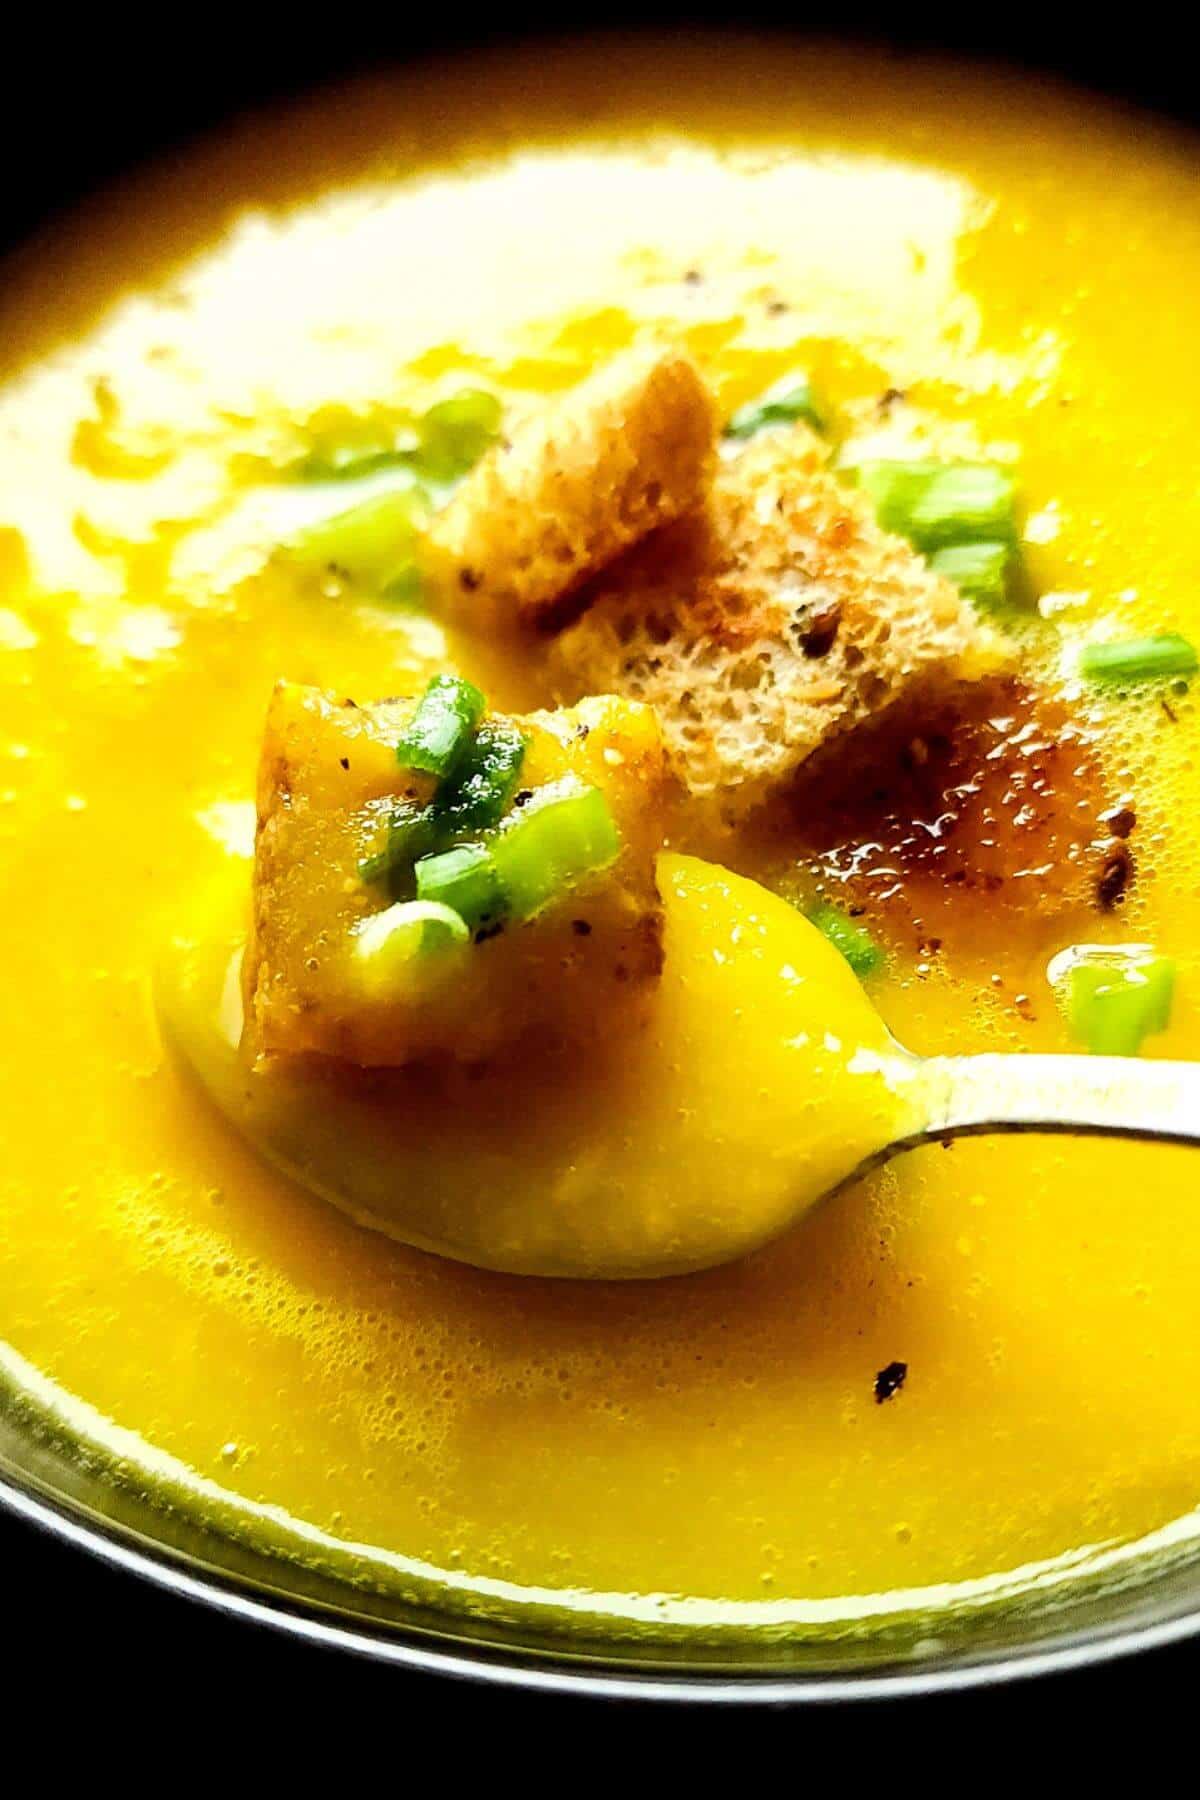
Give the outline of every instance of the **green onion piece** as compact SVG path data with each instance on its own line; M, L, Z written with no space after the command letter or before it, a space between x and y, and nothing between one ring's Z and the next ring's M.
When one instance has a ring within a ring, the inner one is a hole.
M470 843L424 858L417 862L414 872L418 899L450 907L465 920L471 932L502 922L507 910L505 894L491 854L483 844Z
M528 743L524 734L514 726L494 721L484 721L448 780L441 785L434 805L445 840L491 829L500 822L517 781Z
M441 824L433 806L420 807L402 803L389 815L386 841L380 851L359 863L358 872L361 880L368 884L386 880L392 899L401 900L412 896L412 867L418 859L436 849L443 841Z
M884 959L884 952L867 928L833 905L825 904L816 907L807 914L810 921L842 955L855 973L861 977L868 975L880 966Z
M524 807L510 814L504 826L490 842L491 856L513 914L522 919L533 917L563 891L588 874L611 864L620 853L620 837L606 799L599 788L585 786L571 776L536 790Z
M444 777L451 771L472 740L486 704L482 693L472 684L458 677L439 675L431 679L396 747L396 758L404 767Z
M947 546L929 556L929 567L952 582L966 598L978 602L1000 602L1005 598L1007 574L1011 553L1010 545L1002 542L981 542Z
M937 471L939 464L926 461L869 460L848 466L843 470L846 477L853 480L870 498L880 524L887 529L906 536L911 509L923 487Z
M942 465L924 484L910 509L906 533L920 550L928 552L947 545L1002 540L1015 541L1014 482L1010 472L991 464L951 463Z
M757 401L745 404L732 414L725 427L725 437L745 439L770 426L803 420L819 431L825 429L825 419L815 400L811 386L806 378L786 377L771 388Z
M412 456L413 465L424 475L441 483L455 480L470 470L497 437L502 409L496 396L483 390L465 388L427 410L421 422L419 446Z
M428 503L424 492L411 482L378 493L359 505L306 526L296 533L286 546L287 554L296 562L333 569L353 579L389 583L413 565L418 532L427 515Z
M1093 1054L1131 1056L1139 1053L1145 1038L1166 1029L1171 1015L1176 969L1171 959L1117 953L1080 959L1068 969L1067 1004L1068 1023L1072 1033Z
M860 486L870 495L882 527L907 538L919 549L926 552L964 543L1011 541L1015 540L1014 481L1009 471L992 464L960 462L900 461L868 461L858 465L855 471Z
M456 912L444 905L418 900L398 903L361 921L354 934L354 956L363 984L378 997L390 997L396 987L411 983L425 958L435 955L440 962L446 952L469 942L468 926Z
M423 608L426 598L424 582L420 568L415 559L405 565L382 587L381 598L403 609L412 610Z
M409 466L412 459L410 451L378 440L374 445L335 444L325 450L314 450L292 471L293 475L306 482L318 483L338 481L349 482L380 473L388 468Z
M1148 946L1112 946L1075 946L1054 958L1048 973L1063 1003L1071 1033L1095 1054L1137 1055L1145 1037L1166 1029L1170 1019L1176 970L1172 960L1156 956Z
M487 831L499 823L516 783L526 750L526 736L515 726L495 721L484 721L440 785L434 801L425 807L401 802L388 817L386 841L379 851L359 863L359 876L366 884L385 881L394 900L411 897L414 865L460 839Z
M1198 668L1197 652L1191 643L1180 634L1164 634L1144 638L1093 643L1082 646L1077 667L1084 676L1118 683L1193 674Z
M360 879L364 884L371 885L386 878L390 874L391 862L387 847L358 862L358 872Z

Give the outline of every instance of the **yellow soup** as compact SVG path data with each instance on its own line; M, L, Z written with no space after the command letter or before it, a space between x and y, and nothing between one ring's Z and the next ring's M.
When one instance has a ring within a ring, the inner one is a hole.
M872 784L825 779L787 814L722 844L672 840L794 898L862 905L888 955L869 992L896 1036L917 1051L1069 1048L1045 968L1070 943L1148 941L1179 966L1173 1022L1148 1053L1200 1057L1200 836L1193 823L1198 728L1192 698L1169 684L1113 695L1074 675L1084 638L1200 629L1194 526L1200 207L1192 142L1027 80L830 53L702 43L567 50L402 76L241 127L38 242L5 274L0 339L0 864L9 975L0 1062L0 1320L8 1379L119 1458L124 1480L167 1484L217 1523L369 1581L487 1610L546 1604L622 1631L839 1628L945 1601L973 1602L1113 1565L1145 1541L1186 1542L1200 1491L1197 1171L1183 1151L1015 1139L925 1149L852 1188L777 1242L724 1270L654 1283L565 1283L491 1274L396 1245L293 1186L230 1128L164 1046L150 992L154 962L211 889L245 882L256 751L276 678L378 699L458 667L513 711L545 703L535 660L455 635L432 614L303 579L271 550L330 499L288 475L316 444L422 409L463 385L489 388L515 416L640 340L669 337L692 351L729 412L793 369L806 370L854 443L1016 459L1023 509L1022 680L956 719L932 719ZM637 1094L596 1107L575 1160L608 1156L626 1184L657 1177L676 1208L716 1187L686 1105L725 1106L745 1136L747 1181L763 1166L751 1139L797 1140L776 1000L747 981L746 1029L691 1033L694 1087L664 1049ZM505 1197L551 1145L496 1136Z

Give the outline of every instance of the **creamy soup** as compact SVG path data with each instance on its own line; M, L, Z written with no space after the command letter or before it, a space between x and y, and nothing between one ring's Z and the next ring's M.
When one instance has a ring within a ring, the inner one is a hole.
M300 580L274 547L330 505L328 485L294 478L316 447L412 416L467 385L518 417L630 346L665 337L692 353L728 415L796 368L806 371L843 443L870 455L996 458L1018 476L1022 569L1004 609L1020 671L879 754L831 766L787 807L699 850L799 903L851 909L885 954L868 990L894 1034L917 1051L1072 1049L1046 968L1069 945L1147 943L1177 967L1172 1021L1144 1053L1200 1056L1200 837L1193 823L1198 727L1185 680L1105 686L1075 672L1081 643L1200 630L1194 526L1200 373L1192 339L1200 254L1196 145L1166 129L1025 79L822 51L701 43L548 52L404 74L239 125L43 237L8 268L0 310L0 876L10 957L0 1067L0 1323L6 1379L145 1485L289 1556L475 1611L551 1607L553 1619L625 1630L815 1629L1027 1591L1189 1536L1200 1489L1197 1170L1184 1151L1020 1138L924 1149L862 1182L746 1261L662 1283L564 1283L483 1272L365 1232L259 1160L164 1046L151 994L154 963L209 889L248 882L257 751L277 678L377 700L457 669L514 711L546 702L536 658L447 624L435 609ZM712 1089L756 1072L741 1040L707 1047ZM680 1192L703 1178L682 1133L672 1161ZM788 1095L773 1086L764 1128L787 1130Z

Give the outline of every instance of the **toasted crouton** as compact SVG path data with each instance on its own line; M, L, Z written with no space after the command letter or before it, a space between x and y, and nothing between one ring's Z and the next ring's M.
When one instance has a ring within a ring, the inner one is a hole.
M691 360L677 351L622 357L535 414L482 460L428 530L426 550L428 575L446 607L467 622L490 626L534 621L557 600L651 530L675 519L698 504L713 472L717 419L713 398Z
M534 918L481 932L478 939L383 988L356 954L362 922L388 908L392 896L364 876L360 865L382 847L391 813L403 799L419 805L430 797L432 780L399 767L394 746L415 705L407 700L360 707L310 688L280 683L270 708L260 766L251 941L244 962L246 1014L252 1046L260 1055L323 1054L366 1066L397 1065L441 1053L472 1062L535 1027L571 1037L612 1029L650 995L661 969L661 907L653 874L667 764L651 710L610 696L592 698L576 709L515 719L527 739L517 799L568 776L603 790L620 837L616 862L587 876Z
M555 692L567 700L589 691L614 691L654 705L673 760L690 793L722 820L737 820L758 805L824 743L913 693L979 679L1003 663L1006 649L950 584L934 574L906 543L880 530L864 497L844 487L824 469L824 448L806 428L768 433L721 466L705 507L634 549L597 581L583 616L557 638L551 651Z

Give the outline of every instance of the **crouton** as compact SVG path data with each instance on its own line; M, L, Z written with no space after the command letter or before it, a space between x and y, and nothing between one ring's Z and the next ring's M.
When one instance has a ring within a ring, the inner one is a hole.
M675 519L699 503L714 470L717 417L713 398L692 362L681 353L668 350L620 358L535 414L483 459L427 531L426 575L447 610L467 623L485 626L536 622L552 604L651 530Z
M654 706L671 756L690 794L719 822L735 822L759 805L823 744L908 696L982 678L1006 660L1006 648L948 582L934 574L906 543L880 530L865 499L826 472L824 447L804 426L767 434L721 465L706 506L630 551L588 590L589 606L555 641L551 650L553 691L565 701L592 690L617 692Z
M603 791L620 839L616 861L583 877L533 918L495 926L448 954L417 957L423 969L382 988L359 956L363 922L387 909L394 897L360 865L381 849L398 803L420 806L432 796L433 780L401 768L394 749L416 702L390 701L361 706L314 689L280 683L270 707L260 765L251 939L243 967L250 1046L260 1055L323 1054L366 1066L396 1065L441 1053L472 1062L535 1027L574 1038L630 1021L653 989L661 969L661 906L653 878L667 765L654 716L647 708L612 697L593 697L574 710L534 714L514 721L527 740L509 824L550 783L568 778Z

